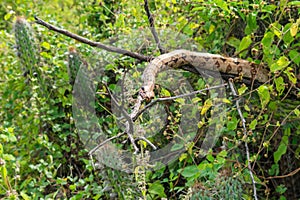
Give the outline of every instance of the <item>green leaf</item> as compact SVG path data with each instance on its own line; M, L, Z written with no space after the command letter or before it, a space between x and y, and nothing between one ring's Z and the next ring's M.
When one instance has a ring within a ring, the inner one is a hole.
M31 198L23 191L22 190L20 194L24 200L30 200Z
M218 153L217 157L223 157L223 158L227 157L228 152L225 150L223 150L219 153Z
M300 6L300 1L292 1L287 4L290 6L292 5L293 6Z
M238 87L238 94L241 95L245 93L248 88L244 83L239 89Z
M209 162L213 163L215 159L212 155L213 154L208 154L206 157L206 158Z
M255 129L257 124L257 120L255 119L253 120L252 120L249 126L250 129L253 130Z
M181 162L188 157L188 154L186 153L182 153L180 157L179 158L180 163Z
M274 11L277 7L276 5L267 5L262 8L262 12L266 12L271 14L273 10Z
M290 30L290 29L292 25L292 23L289 23L285 25L283 31L284 35L283 36L283 40L285 44L290 44L293 40L294 42L294 37L291 35Z
M178 98L174 100L176 101L174 102L177 102L181 104L184 104L185 103L185 99L183 98Z
M275 80L276 90L279 94L280 96L282 94L285 88L285 86L284 79L281 77L277 77L279 78L275 78L274 82Z
M268 103L270 100L270 95L268 87L264 85L262 85L258 88L258 92L263 109L264 108L265 108Z
M271 166L272 167L268 169L268 174L272 176L277 175L278 175L279 171L279 165L278 164L274 164Z
M8 189L9 187L9 186L7 174L7 170L5 166L6 165L4 165L0 167L2 169L1 172L2 178L4 182Z
M171 95L169 91L163 88L161 90L161 95L165 97L170 97Z
M300 53L296 50L291 50L288 55L289 55L290 60L298 65L300 64Z
M300 110L299 109L295 109L294 112L297 117L300 117ZM0 153L0 155L1 155L1 154Z
M275 22L270 25L271 29L276 36L281 39L282 35L282 33L281 29L282 25L277 22Z
M238 49L240 44L240 40L235 37L230 37L226 43L231 46L235 48L237 50Z
M211 99L207 99L204 103L204 104L201 111L201 115L203 115L211 108L213 104Z
M171 151L176 151L181 149L185 146L184 145L183 143L178 143L174 144L171 148Z
M262 45L263 43L264 48L270 48L274 40L274 34L271 32L266 32L268 33L264 34L264 36L262 40Z
M196 165L193 165L185 167L181 174L185 177L189 178L190 177L194 177L199 175L200 171Z
M4 17L5 22L6 21L11 18L12 14L11 16L11 13L7 13Z
M285 186L286 185L280 184L282 185L278 185L276 188L276 192L281 193L279 194L284 194L287 189Z
M239 46L238 52L239 50L239 52L244 50L248 48L252 42L251 37L249 34L248 36L244 37L241 42Z
M227 121L227 129L230 130L236 130L239 120L234 116L233 115L231 119Z
M48 42L42 42L41 46L48 50L49 50L51 46L50 45Z
M290 133L290 128L286 128L284 131L284 136L282 138L278 148L274 153L273 156L274 154L274 162L277 163L286 152L289 141L288 140Z
M15 157L11 154L3 154L3 159L7 161L14 161L15 159Z
M230 12L230 10L229 10L226 2L222 0L214 0L214 3L219 7L225 11Z
M294 84L298 83L297 82L297 79L294 73L293 74L293 69L290 67L288 67L285 71L284 69L284 73L288 76L288 79Z
M292 37L296 36L296 35L298 31L298 25L300 24L296 23L293 23L290 29L290 33Z
M247 16L247 25L245 29L245 34L249 35L254 32L257 29L258 25L257 27L256 13L249 13Z
M281 56L277 61L276 63L272 64L270 68L271 72L273 72L281 70L288 66L290 62L288 58L284 56Z
M158 195L160 197L165 197L163 198L167 197L164 191L164 188L162 184L158 181L157 181L153 183L149 183L149 187L148 191L149 193Z

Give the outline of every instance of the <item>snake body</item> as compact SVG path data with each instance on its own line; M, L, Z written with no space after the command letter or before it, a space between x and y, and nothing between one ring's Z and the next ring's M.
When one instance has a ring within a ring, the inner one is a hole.
M207 70L218 71L224 73L235 75L241 75L252 80L256 80L262 83L268 81L269 77L269 71L254 63L241 59L228 57L224 57L220 55L207 53L202 53L185 50L176 50L169 53L163 54L157 57L150 62L145 69L142 76L143 84L140 91L140 95L145 99L150 99L154 97L154 93L153 91L155 83L155 78L158 73L167 69L168 68L176 68L187 65L191 66L199 70Z

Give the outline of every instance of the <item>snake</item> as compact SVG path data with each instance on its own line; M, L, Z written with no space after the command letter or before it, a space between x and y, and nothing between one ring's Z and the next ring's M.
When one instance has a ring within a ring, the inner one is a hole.
M146 67L144 71L142 76L142 80L143 84L139 92L140 96L144 99L151 99L154 97L154 93L155 79L158 73L165 70L169 68L177 68L188 65L198 70L205 70L216 71L231 75L240 76L263 83L267 82L269 79L269 71L258 64L245 60L239 58L225 57L217 54L205 53L198 52L181 49L179 50L175 50L168 53L163 54L153 59Z

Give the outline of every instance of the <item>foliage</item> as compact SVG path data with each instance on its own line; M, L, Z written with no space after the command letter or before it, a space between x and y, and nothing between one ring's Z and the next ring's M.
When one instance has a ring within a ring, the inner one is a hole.
M34 23L33 14L53 24L93 40L112 39L118 33L132 33L133 29L141 30L149 27L148 20L143 9L143 1L123 0L86 2L81 0L77 1L30 1L26 2L6 0L1 3L0 12L0 34L2 39L0 45L0 132L0 197L8 199L52 199L56 198L69 199L136 199L140 197L147 199L227 199L236 198L251 199L253 195L251 180L247 166L246 150L243 143L248 142L250 150L250 159L259 198L282 199L296 198L293 189L299 187L299 173L291 173L299 168L300 138L299 76L300 72L299 39L300 9L299 1L221 1L217 0L199 1L165 1L157 0L148 2L158 30L169 29L186 35L197 43L198 49L230 56L240 57L266 66L270 71L270 81L256 88L249 85L235 83L243 102L242 111L245 118L248 135L244 136L241 121L234 103L235 99L229 95L222 101L228 104L226 124L216 146L202 159L200 148L207 128L211 122L208 119L213 106L210 97L197 96L194 100L199 106L199 114L205 117L198 122L199 130L194 141L184 144L185 151L171 165L155 170L150 170L151 166L146 165L147 153L143 154L135 171L129 174L103 166L94 166L94 161L90 159L76 129L72 114L72 87L80 66L94 58L94 49L48 30ZM96 108L99 124L104 127L106 135L115 136L120 131L116 117L111 114L111 101L107 89L117 90L116 84L129 69L135 70L138 77L145 65L136 63L131 59L122 57L117 60L110 60L97 87L97 101ZM163 133L149 139L158 146L162 147L175 137L180 116L179 109L181 104L180 99L172 104L166 104L170 118L169 123ZM206 83L196 75L185 73L195 90L203 89ZM166 88L158 88L162 97L172 95ZM140 46L130 46L114 43L123 47L137 50ZM152 55L151 48L139 50L147 55ZM141 143L141 149L150 150L146 144ZM142 119L146 123L150 121L145 114ZM162 41L162 45L168 45L170 41ZM113 142L120 145L122 138Z

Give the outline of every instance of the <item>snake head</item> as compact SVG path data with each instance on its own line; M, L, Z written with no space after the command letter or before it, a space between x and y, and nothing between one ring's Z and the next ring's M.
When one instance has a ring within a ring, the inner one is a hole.
M142 86L139 92L139 95L144 99L148 101L152 99L153 97L154 99L154 96L153 87L146 86Z

